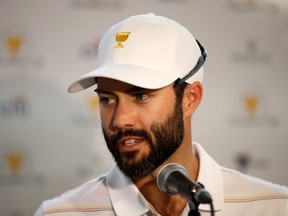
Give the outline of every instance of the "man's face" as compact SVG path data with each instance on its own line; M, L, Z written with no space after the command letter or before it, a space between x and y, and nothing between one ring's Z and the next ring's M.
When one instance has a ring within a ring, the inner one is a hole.
M116 162L121 171L126 175L132 178L142 177L148 174L158 167L168 158L172 155L181 144L183 139L183 125L182 108L181 103L175 103L175 94L172 85L156 90L149 90L140 88L121 82L109 79L99 78L97 91L99 96L100 104L100 112L101 116L103 133L108 147Z

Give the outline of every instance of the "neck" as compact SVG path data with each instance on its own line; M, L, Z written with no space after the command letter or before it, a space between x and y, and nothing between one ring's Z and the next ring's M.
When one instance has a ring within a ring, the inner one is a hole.
M185 207L187 203L187 201L179 195L169 195L164 193L160 191L157 185L157 175L159 171L162 166L159 167L149 175L138 179L133 179L133 181L147 201L149 202L158 213L164 216L168 216L173 215L173 216L180 215ZM169 163L173 162L178 163L185 167L189 174L189 176L192 180L196 181L198 175L199 165L199 161L196 152L194 152L191 142L183 142L177 151L168 159L167 159L163 165Z

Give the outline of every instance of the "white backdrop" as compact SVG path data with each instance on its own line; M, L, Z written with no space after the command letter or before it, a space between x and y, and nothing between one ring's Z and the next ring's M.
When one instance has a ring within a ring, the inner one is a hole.
M68 94L66 90L71 81L83 74L92 70L95 63L99 38L109 26L131 15L150 12L170 17L185 25L201 42L208 52L208 60L205 66L204 99L193 119L193 139L201 143L220 164L278 183L288 185L287 163L288 143L288 85L286 84L288 76L288 12L287 1L211 0L120 0L66 0L50 1L28 0L0 1L0 216L31 216L42 200L47 199L74 187L108 169L113 161L107 150L100 131L97 99L91 89L77 94Z

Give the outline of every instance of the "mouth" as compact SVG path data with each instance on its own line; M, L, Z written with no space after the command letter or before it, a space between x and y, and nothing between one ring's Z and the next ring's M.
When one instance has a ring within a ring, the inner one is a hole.
M127 140L126 140L122 143L126 146L131 146L137 144L137 140L135 139L129 139Z
M132 151L138 149L140 146L144 141L144 139L143 138L135 137L127 137L120 139L118 143L118 147L120 151Z

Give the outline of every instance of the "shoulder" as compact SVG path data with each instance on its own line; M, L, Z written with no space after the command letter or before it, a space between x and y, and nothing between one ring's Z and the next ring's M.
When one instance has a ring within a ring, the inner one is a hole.
M241 173L241 172L225 168L222 168L222 171L224 180L224 184L227 186L226 191L228 195L232 195L234 193L248 193L256 194L254 193L278 194L286 195L288 194L288 190L286 186L284 186L277 184L255 177Z
M42 215L50 214L61 215L65 215L69 212L76 212L80 213L89 212L102 212L100 211L108 212L112 212L112 209L105 181L106 176L103 175L85 183L74 189L70 190L66 192L61 195L49 200L44 201L41 206ZM104 215L110 215L109 213Z
M234 209L241 206L242 209L249 210L256 213L254 215L288 215L288 187L272 183L252 176L246 175L237 171L224 168L222 168L224 188L224 203L228 206L232 206Z

